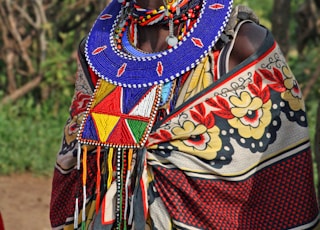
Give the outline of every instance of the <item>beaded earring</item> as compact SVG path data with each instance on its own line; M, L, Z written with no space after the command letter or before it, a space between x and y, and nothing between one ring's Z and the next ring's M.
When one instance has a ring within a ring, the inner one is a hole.
M176 45L178 43L178 39L174 34L174 24L173 20L174 16L173 13L174 9L172 8L176 7L176 12L179 16L180 12L180 9L179 4L175 1L177 0L168 0L166 3L166 0L164 0L164 6L166 7L166 11L165 15L169 18L169 34L166 38L166 41L168 45L172 47Z

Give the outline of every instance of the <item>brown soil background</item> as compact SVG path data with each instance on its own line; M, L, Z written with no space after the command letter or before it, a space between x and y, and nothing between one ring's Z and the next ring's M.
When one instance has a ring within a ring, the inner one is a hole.
M6 230L18 230L22 229L33 230L51 230L49 219L49 207L51 187L51 177L40 176L29 174L18 174L20 175L0 176L0 209Z

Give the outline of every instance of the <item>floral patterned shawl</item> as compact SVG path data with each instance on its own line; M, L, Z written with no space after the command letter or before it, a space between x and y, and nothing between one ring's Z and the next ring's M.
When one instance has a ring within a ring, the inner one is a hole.
M203 91L199 96L190 98L156 126L150 136L148 144L148 162L152 173L154 197L160 197L154 200L150 209L154 206L157 211L152 213L155 217L159 215L158 206L163 206L163 222L154 224L159 229L171 229L172 224L182 229L309 229L318 221L318 209L313 184L312 162L305 109L300 89L279 48L269 34L262 49L240 66Z
M137 152L135 157L136 165L132 175L136 175L131 207L134 217L128 216L132 229L280 229L310 229L318 223L319 212L315 192L307 120L301 91L278 46L269 34L260 50L232 71L213 82L212 77L213 62L210 55L197 66L182 87L176 108L155 123L145 147ZM81 198L81 184L77 170L75 170L77 149L75 137L92 92L91 82L85 77L90 75L85 66L80 66L74 99L71 108L70 119L66 125L62 148L58 156L53 183L51 206L51 220L53 229L73 229L74 200L77 194ZM97 164L94 149L88 156L88 168L87 189L88 197L86 215L88 229L113 229L112 223L116 214L113 205L115 187L111 186L104 196L98 214L94 211Z

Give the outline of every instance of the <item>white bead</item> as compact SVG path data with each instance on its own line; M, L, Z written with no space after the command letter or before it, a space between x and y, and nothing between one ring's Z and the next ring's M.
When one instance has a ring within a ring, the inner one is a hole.
M176 14L179 15L180 15L180 7L178 5L176 8Z
M166 41L168 44L168 45L173 47L174 46L178 43L178 41L177 37L173 36L169 36L171 35L167 36Z

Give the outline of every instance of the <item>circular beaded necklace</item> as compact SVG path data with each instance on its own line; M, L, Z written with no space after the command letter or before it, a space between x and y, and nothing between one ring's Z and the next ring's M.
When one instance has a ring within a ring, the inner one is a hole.
M178 2L177 5L171 4L170 7L161 7L156 10L146 10L141 8L135 4L131 7L129 2L120 3L115 0L113 0L100 15L96 21L88 37L86 47L86 57L90 66L98 76L112 84L124 87L135 88L147 87L157 84L162 84L171 81L187 72L196 66L208 53L213 47L218 40L226 25L230 15L232 4L232 0L228 1L224 0L196 0L192 1L184 0ZM166 50L155 53L146 53L139 50L135 47L135 40L136 34L134 26L139 23L139 25L157 23L160 21L165 24L170 22L175 23L183 22L184 26L181 30L176 44ZM134 9L131 13L129 9Z

